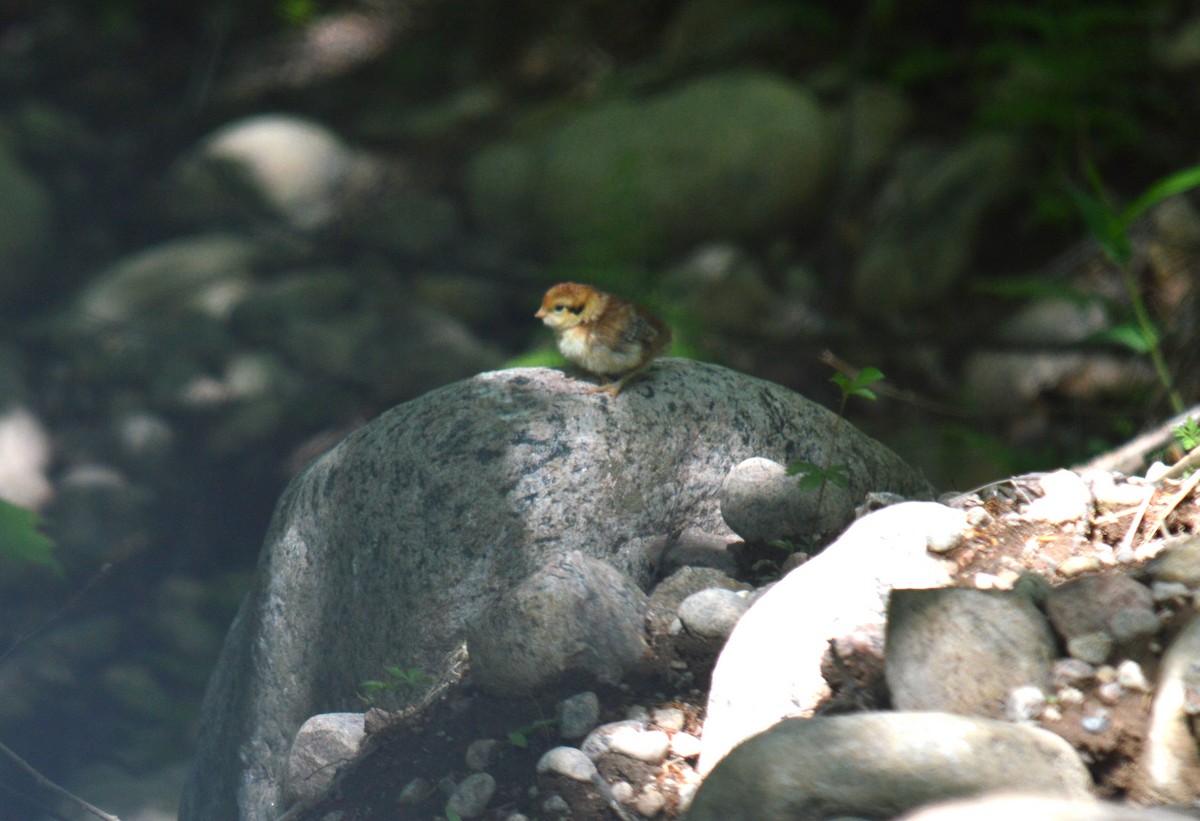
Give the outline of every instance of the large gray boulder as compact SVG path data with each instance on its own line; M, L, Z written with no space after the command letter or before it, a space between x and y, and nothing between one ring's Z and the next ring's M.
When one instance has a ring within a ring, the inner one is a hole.
M469 624L541 569L574 552L608 563L644 588L656 577L660 557L685 528L728 534L719 512L718 491L730 467L751 456L824 463L834 445L856 495L879 489L920 496L929 490L924 480L890 451L804 398L781 387L714 366L670 358L653 365L617 398L583 392L584 384L555 370L519 369L488 373L439 389L385 413L309 466L286 490L267 535L256 578L230 630L203 706L198 755L181 805L181 821L272 820L279 812L288 746L298 727L311 715L357 707L361 682L378 677L386 664L419 669L433 684L448 679Z

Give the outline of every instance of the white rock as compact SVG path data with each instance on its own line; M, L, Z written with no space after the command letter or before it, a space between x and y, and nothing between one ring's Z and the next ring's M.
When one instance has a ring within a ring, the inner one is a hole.
M734 745L789 715L808 715L830 694L820 666L831 640L883 622L887 595L893 587L925 588L942 586L951 580L948 566L926 550L930 538L965 529L965 512L934 503L910 502L885 508L856 521L833 545L783 578L757 600L739 622L719 656L712 675L700 768L706 774Z
M610 747L611 751L648 763L659 763L665 759L670 747L670 737L662 730L647 730L629 727L620 729L612 735Z
M547 751L539 760L536 766L537 773L553 773L564 776L580 782L591 782L598 775L596 767L590 758L577 748L560 746Z

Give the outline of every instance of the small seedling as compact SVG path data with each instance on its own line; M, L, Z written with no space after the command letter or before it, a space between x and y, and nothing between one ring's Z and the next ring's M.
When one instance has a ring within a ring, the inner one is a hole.
M815 509L820 510L826 485L830 483L846 489L849 485L849 477L846 465L842 464L821 465L807 461L796 461L787 466L787 475L799 475L799 487L807 491L816 490L818 494ZM873 401L877 400L877 394L869 387L884 378L884 374L878 369L873 367L867 367L851 375L840 372L833 375L830 380L840 387L841 397L837 417L840 422L844 417L846 404L851 397L855 397ZM830 361L833 357L827 353L826 361ZM829 441L834 441L832 429Z
M1191 451L1200 446L1200 421L1193 417L1189 417L1188 419L1173 429L1172 433L1180 446L1185 452Z
M1095 166L1087 162L1085 170L1091 190L1073 187L1068 190L1078 212L1107 257L1120 272L1133 315L1130 321L1111 328L1102 335L1103 340L1122 345L1139 354L1148 356L1172 407L1177 414L1183 411L1184 403L1166 363L1161 343L1161 335L1150 314L1132 270L1133 246L1129 232L1135 221L1163 200L1200 186L1200 165L1183 169L1153 184L1123 210L1119 210L1108 200L1103 183Z
M388 678L380 680L367 680L362 683L359 698L366 704L371 706L380 695L392 692L401 691L411 694L422 688L427 682L427 677L417 668L406 669L396 665L389 665L384 668Z
M558 724L558 719L539 719L532 722L531 724L509 731L506 735L510 743L519 748L524 749L528 747L530 735L545 729L553 727Z

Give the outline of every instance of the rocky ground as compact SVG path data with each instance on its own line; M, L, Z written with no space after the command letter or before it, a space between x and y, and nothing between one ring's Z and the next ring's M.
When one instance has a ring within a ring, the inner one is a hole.
M955 564L955 585L973 589L1023 589L1049 614L1059 641L1052 688L1028 709L1008 704L1009 718L1036 724L1066 739L1089 767L1097 796L1117 800L1146 795L1140 767L1146 752L1159 662L1179 630L1195 616L1199 564L1200 499L1195 492L1197 479L1106 482L1107 474L1090 474L1090 493L1079 493L1085 484L1061 474L1025 476L945 500L966 510L972 526L947 554ZM722 641L703 638L686 625L649 618L654 653L647 674L615 686L595 688L596 712L580 726L563 715L563 698L579 693L579 684L525 699L496 699L472 686L469 672L424 708L404 714L368 713L362 757L339 774L332 789L294 806L287 821L454 818L448 806L462 818L623 819L680 817L700 782L696 767L704 725L708 677ZM890 708L882 658L846 669L818 714ZM758 582L769 565L779 572L780 549L737 542L729 545L745 587ZM1130 588L1137 606L1154 617L1152 630L1094 629L1094 618L1130 608ZM562 763L548 752L565 744L586 754ZM468 800L482 782L491 788L490 798Z

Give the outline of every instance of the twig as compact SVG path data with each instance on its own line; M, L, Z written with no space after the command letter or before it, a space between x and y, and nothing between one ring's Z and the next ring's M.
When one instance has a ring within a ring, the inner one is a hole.
M1180 487L1179 491L1170 499L1166 505L1157 515L1157 522L1155 526L1150 532L1152 533L1163 525L1166 519L1182 501L1185 498L1200 484L1200 470L1190 476Z
M0 662L4 661L22 645L75 608L86 593L112 570L112 563L105 563L75 594L68 602L59 609L51 614L30 631L16 637L7 649L0 656Z
M5 745L0 742L0 752L10 758L21 768L31 775L38 785L75 804L82 809L93 814L104 821L120 821L119 817L107 813L78 797L51 781L30 765L22 758Z
M1146 497L1138 508L1129 528L1120 545L1117 552L1118 557L1124 555L1131 555L1132 545L1147 510L1154 496L1154 492L1150 492Z
M1192 450L1168 469L1159 479L1176 479L1182 477L1190 470L1200 468L1200 446Z
M1140 472L1147 464L1146 458L1148 454L1166 447L1173 442L1172 430L1200 413L1200 404L1184 412L1173 417L1149 432L1141 435L1114 451L1097 457L1075 468L1078 472L1088 469L1096 469L1119 472L1130 475Z

